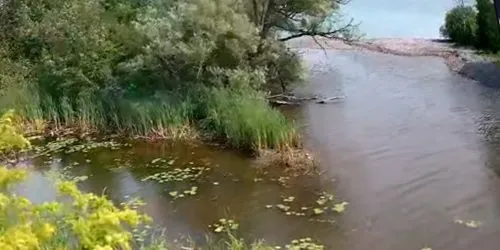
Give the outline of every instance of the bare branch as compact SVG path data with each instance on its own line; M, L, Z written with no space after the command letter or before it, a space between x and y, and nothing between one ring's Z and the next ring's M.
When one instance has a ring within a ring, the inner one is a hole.
M315 36L312 37L312 38L317 45L321 48L324 53L325 57L327 57L327 55L326 48L319 42Z
M356 26L353 23L354 19L351 19L350 22L341 27L337 29L323 32L319 31L318 32L315 28L306 30L302 29L294 30L287 30L289 29L282 27L278 27L280 28L291 33L292 33L292 35L285 37L279 39L279 41L283 41L282 42L301 37L305 36L309 36L313 37L318 36L327 38L332 39L339 39L348 41L351 39L347 38L341 37L338 35L346 32L350 32L349 31Z

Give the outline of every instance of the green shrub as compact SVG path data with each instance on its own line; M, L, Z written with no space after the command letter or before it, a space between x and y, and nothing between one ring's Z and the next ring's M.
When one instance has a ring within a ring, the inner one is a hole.
M476 18L477 12L473 7L460 5L447 12L445 20L445 25L442 27L441 32L443 36L449 38L454 42L461 45L476 45L476 34L478 28L476 22Z
M288 147L293 147L298 145L297 131L288 121L281 112L269 106L263 94L257 91L250 89L240 89L214 88L207 91L205 96L206 104L205 112L206 116L202 124L205 130L225 139L231 145L235 147L255 151L261 149L272 148L276 149Z
M246 149L271 148L295 144L296 136L285 118L276 110L270 108L260 91L287 92L290 83L302 80L302 67L299 55L289 49L272 34L275 30L268 30L265 37L249 16L247 2L240 0L199 0L177 1L75 0L20 0L9 1L0 12L0 23L8 23L5 44L0 45L0 110L15 108L24 117L27 124L44 124L50 130L72 129L77 132L108 132L139 136L183 136L192 134L192 128L211 123L209 131L228 140L229 144ZM327 15L327 0L316 1L310 6L295 0L288 0L298 12L307 12L308 7L313 9L308 15ZM204 89L217 89L212 93L224 99L216 100L211 97L200 100L188 93L197 93ZM235 110L234 118L222 108L226 106ZM214 111L224 115L220 119L212 116ZM206 108L200 108L211 104L210 114Z
M477 23L478 27L477 32L477 46L482 49L490 50L491 51L496 52L500 50L500 32L499 27L498 20L495 13L495 9L493 4L491 0L477 0L476 7L478 11L477 18Z

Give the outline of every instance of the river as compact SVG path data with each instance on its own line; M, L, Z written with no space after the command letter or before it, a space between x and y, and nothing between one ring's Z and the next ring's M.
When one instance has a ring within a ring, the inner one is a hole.
M497 236L500 231L500 161L499 146L500 92L463 78L447 69L442 59L426 57L402 57L366 52L334 52L310 51L305 55L313 70L310 92L327 96L346 95L345 100L336 104L320 106L312 104L304 108L303 116L308 122L307 128L309 141L321 156L325 167L338 179L336 191L351 201L352 206L343 221L344 230L357 230L345 239L346 249L418 249L424 245L437 249L498 249L500 240ZM456 223L455 220L477 220L484 224L478 228L472 229Z
M341 101L329 104L307 104L291 113L303 130L308 148L312 149L320 161L321 176L281 178L279 174L256 169L252 160L235 152L211 146L186 143L138 143L118 149L106 148L54 154L37 158L28 164L35 165L28 182L17 190L37 202L56 198L50 180L43 175L50 169L65 171L74 176L89 176L79 186L84 190L100 193L104 192L117 202L139 195L146 201L145 211L152 216L156 226L167 229L167 236L173 240L187 235L200 242L212 230L207 226L222 218L233 218L240 223L239 233L250 239L263 239L272 244L282 244L301 237L311 237L325 245L327 249L391 250L432 248L442 250L477 249L496 250L500 244L500 125L500 92L464 78L448 70L442 59L430 57L402 57L369 52L304 50L304 58L310 68L310 83L300 88L300 92L325 96L346 96ZM184 183L163 183L143 178L177 167L206 167L210 169L198 179ZM320 192L334 193L338 201L349 201L346 211L340 214L330 212L317 216L309 212L314 206ZM169 192L187 189L194 185L198 187L197 195L174 200ZM285 211L276 208L276 204L288 204L294 211L305 206L309 208L306 216L286 215ZM290 196L296 198L288 203L282 200ZM468 221L473 221L473 227L465 226Z

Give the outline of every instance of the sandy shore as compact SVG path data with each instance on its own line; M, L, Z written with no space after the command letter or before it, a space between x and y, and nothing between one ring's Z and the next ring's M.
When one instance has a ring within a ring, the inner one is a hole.
M289 43L289 47L298 49L303 48L314 48L321 49L321 48L337 50L358 50L373 51L401 56L433 56L442 57L451 70L464 76L475 80L489 86L500 85L500 68L494 63L479 55L472 49L456 47L444 40L407 38L399 38L375 39L359 41L348 43L338 40L334 40L318 39L319 45L311 38L294 39Z

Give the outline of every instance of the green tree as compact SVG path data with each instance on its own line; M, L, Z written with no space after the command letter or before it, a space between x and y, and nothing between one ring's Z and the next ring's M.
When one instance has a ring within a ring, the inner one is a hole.
M478 29L477 30L477 44L479 48L490 50L496 52L500 50L500 32L494 6L491 0L477 0L476 7L478 11L477 20Z
M279 41L285 41L304 36L320 36L328 38L340 38L347 39L352 38L355 27L351 21L345 24L339 20L335 20L336 12L340 6L349 2L345 0L252 0L247 2L247 10L252 21L257 27L262 38L273 36L278 32L280 34Z
M477 24L476 17L477 13L475 9L471 6L459 5L451 10L446 14L445 23L441 30L442 35L449 38L453 41L459 44L464 45L476 45Z

